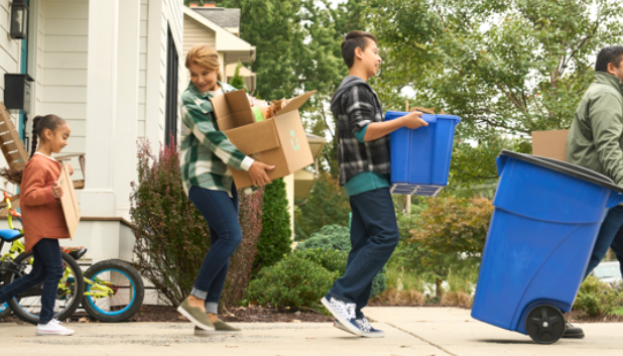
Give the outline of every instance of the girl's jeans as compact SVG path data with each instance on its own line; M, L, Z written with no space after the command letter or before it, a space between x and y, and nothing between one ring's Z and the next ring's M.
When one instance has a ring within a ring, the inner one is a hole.
M17 279L12 283L3 287L0 291L0 305L8 301L12 298L34 287L43 282L43 288L41 296L41 308L39 324L46 324L52 320L54 315L54 307L56 299L59 282L64 273L58 239L47 239L43 238L33 248L33 253L34 261L32 270L29 274Z

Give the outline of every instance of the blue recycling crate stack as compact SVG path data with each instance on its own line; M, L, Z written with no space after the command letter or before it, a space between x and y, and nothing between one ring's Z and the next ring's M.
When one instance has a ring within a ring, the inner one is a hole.
M430 125L416 129L401 128L390 134L391 176L391 194L399 194L430 196L437 196L442 189L447 186L455 129L461 119L459 116L424 114L421 118ZM385 120L393 120L408 114L407 112L399 112L391 111L386 113Z

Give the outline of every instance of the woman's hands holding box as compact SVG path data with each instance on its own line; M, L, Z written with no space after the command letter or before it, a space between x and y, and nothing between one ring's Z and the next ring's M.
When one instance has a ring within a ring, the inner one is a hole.
M252 181L254 186L264 186L271 183L271 179L267 175L266 171L274 170L275 166L269 166L259 161L255 161L251 166L248 172Z

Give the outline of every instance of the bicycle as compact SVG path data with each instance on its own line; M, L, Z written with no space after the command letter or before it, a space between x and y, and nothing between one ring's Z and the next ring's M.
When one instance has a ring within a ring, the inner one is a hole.
M144 295L144 286L140 274L127 262L115 259L101 261L93 265L83 274L76 261L83 257L87 253L87 248L75 248L61 247L61 254L65 272L59 284L55 306L55 317L60 320L64 320L73 314L80 304L90 316L103 322L118 322L126 320L135 314L143 303ZM32 252L26 254L24 245L20 240L23 236L23 229L17 229L13 227L13 217L21 221L21 215L11 207L11 198L5 191L4 195L8 212L7 216L9 229L0 229L0 251L5 243L11 243L11 247L8 252L0 257L0 288L5 285L28 273L28 269L32 267ZM34 324L38 322L38 313L40 306L41 284L9 301L8 305L0 306L0 319L12 311L21 319Z

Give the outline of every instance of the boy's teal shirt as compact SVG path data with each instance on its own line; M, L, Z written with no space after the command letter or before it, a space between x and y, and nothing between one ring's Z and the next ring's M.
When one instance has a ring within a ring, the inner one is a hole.
M347 181L344 187L347 196L354 196L366 192L390 187L389 181L387 176L373 172L362 172ZM354 134L359 142L364 142L365 134L369 125L368 123L362 130Z
M182 122L188 128L189 132L183 139L180 152L182 180L186 194L194 186L210 190L216 190L226 192L231 196L231 191L233 180L230 167L240 170L248 171L255 161L240 151L230 142L225 134L218 129L210 100L213 95L201 92L191 82L182 95ZM224 93L237 89L225 83L218 82Z

